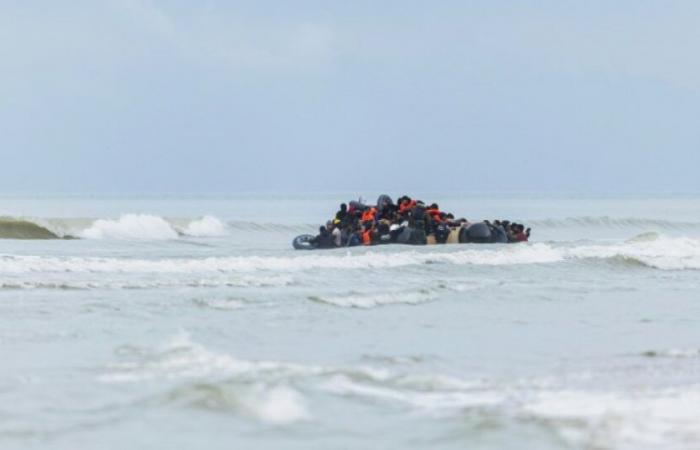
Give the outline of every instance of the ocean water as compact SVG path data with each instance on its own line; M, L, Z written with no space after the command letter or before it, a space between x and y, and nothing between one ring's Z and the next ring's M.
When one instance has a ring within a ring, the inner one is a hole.
M294 235L313 232L352 194L320 195L154 196L0 196L0 449L220 449L243 448L278 449L563 449L700 449L700 196L589 196L420 194L422 198L468 219L507 218L533 227L532 243L512 245L391 246L300 252L290 247ZM43 239L13 239L21 235Z

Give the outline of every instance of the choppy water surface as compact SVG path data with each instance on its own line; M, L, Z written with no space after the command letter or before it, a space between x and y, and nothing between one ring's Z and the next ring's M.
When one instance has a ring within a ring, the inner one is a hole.
M312 231L349 195L318 196L146 197L0 197L0 310L0 448L18 448L215 448L387 448L584 449L699 448L700 436L700 199L692 196L659 197L429 196L446 209L471 218L509 218L533 226L533 243L518 245L391 246L297 253L289 245L294 235Z

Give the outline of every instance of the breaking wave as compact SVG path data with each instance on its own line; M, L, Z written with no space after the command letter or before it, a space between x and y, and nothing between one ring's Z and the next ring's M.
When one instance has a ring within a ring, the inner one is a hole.
M393 365L389 368L363 365L328 366L272 361L242 360L225 353L213 351L193 341L184 332L157 348L126 346L117 349L118 362L108 365L99 380L105 383L134 383L153 382L163 386L165 391L155 401L169 405L236 414L274 425L288 425L315 417L310 407L323 402L310 403L305 399L319 396L362 401L367 405L399 405L427 419L457 418L467 427L480 427L486 419L496 430L515 424L526 427L544 427L564 443L575 448L691 448L684 444L698 442L697 418L700 413L700 390L698 385L681 385L669 388L633 387L629 389L570 387L548 377L520 379L510 382L494 379L459 377L432 371L424 371L412 364ZM316 420L324 421L320 414Z
M91 239L174 239L179 236L178 232L166 221L162 218L158 216L138 214L126 214L115 220L107 219L100 219L95 221L90 228L83 230L80 234L81 237Z
M0 218L0 238L7 239L59 239L65 236L56 230L52 230L48 226L37 223L30 220L10 218Z
M431 301L437 298L437 294L426 289L420 289L416 291L365 294L357 292L353 292L347 295L331 296L324 295L320 296L309 296L307 299L320 303L349 308L360 308L365 309L379 306L395 304L405 304L414 305Z
M621 244L581 246L571 248L566 251L567 256L571 258L588 259L605 259L624 262L664 270L700 270L700 240L691 238L670 238L646 233Z
M228 234L226 225L218 219L212 216L204 216L203 218L190 222L183 231L184 234L188 236L199 237L213 237L224 236Z
M224 257L147 259L6 255L0 256L0 273L17 274L37 272L44 273L146 273L191 274L224 273L246 273L263 271L286 272L301 272L312 269L341 269L345 270L362 269L388 269L408 266L432 264L498 266L526 264L547 264L578 260L603 260L628 263L663 270L700 270L700 240L691 238L647 237L643 239L633 239L620 244L600 245L557 246L541 243L475 248L453 247L435 251L414 250L388 251L386 247L368 251L358 249L341 254L335 251L297 256L238 256ZM340 302L355 302L350 298L330 300ZM390 301L377 298L377 302Z
M381 269L426 264L483 265L497 266L503 265L558 262L563 259L561 252L545 244L538 244L514 246L503 246L497 249L473 249L450 252L425 252L414 250L397 252L369 251L348 252L343 255L334 252L318 255L308 255L288 257L256 256L245 256L194 258L140 259L120 258L73 257L0 255L0 273L16 274L38 272L62 273L66 272L83 273L171 273L175 274L223 272L255 272L260 271L299 272L311 269L363 269L370 268Z
M99 377L101 382L116 383L140 382L155 380L160 383L167 380L190 379L200 380L193 383L180 384L163 395L161 401L165 403L203 409L231 411L275 425L286 425L310 418L303 395L288 384L284 377L275 376L272 380L268 375L307 373L306 367L272 362L255 362L236 359L228 355L214 352L192 341L187 333L181 333L168 341L164 346L154 349L127 346L118 349L116 353L129 357L129 361L110 365L106 373Z
M287 275L272 275L268 276L260 275L242 275L244 276L194 277L182 277L146 280L122 279L106 280L102 278L85 280L58 280L54 281L48 280L0 280L0 290L88 290L99 289L108 290L131 289L162 289L182 287L195 288L214 288L218 287L241 288L261 288L290 286L295 284L295 279Z
M0 239L57 239L70 238L93 239L150 240L167 240L182 237L218 237L225 236L232 232L260 232L299 233L315 229L314 224L290 224L244 221L235 221L225 222L213 216L209 215L194 219L167 218L150 214L125 214L117 218L54 218L4 217L0 218Z
M125 214L117 218L52 218L8 217L0 218L0 239L49 239L72 238L97 239L133 239L166 240L181 237L214 237L225 236L231 232L301 233L316 229L317 225L306 223L291 224L248 221L232 221L226 222L209 215L192 219L167 218L151 214ZM525 221L532 228L569 229L576 228L587 229L596 228L665 231L700 230L700 223L644 218L617 218L606 216L584 216L559 219L542 219Z
M570 217L562 219L556 219L552 218L526 221L528 225L534 228L538 227L549 228L592 228L632 229L673 230L677 230L700 229L700 223L696 222L670 221L669 220L645 218L618 218L606 216L583 216L579 217Z
M98 219L87 229L80 232L79 237L91 239L129 239L164 240L175 239L181 236L200 237L211 237L224 236L228 233L226 225L218 219L212 216L205 216L199 219L188 221L181 225L175 220L169 221L159 216L143 214L126 214L117 219Z

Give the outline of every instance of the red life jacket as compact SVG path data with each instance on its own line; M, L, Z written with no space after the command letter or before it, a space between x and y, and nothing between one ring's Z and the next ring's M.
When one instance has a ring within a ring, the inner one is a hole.
M426 211L432 218L434 220L438 222L442 222L442 220L440 216L441 212L437 209L427 209Z
M416 206L416 200L411 200L409 201L405 201L400 205L399 212L403 213Z

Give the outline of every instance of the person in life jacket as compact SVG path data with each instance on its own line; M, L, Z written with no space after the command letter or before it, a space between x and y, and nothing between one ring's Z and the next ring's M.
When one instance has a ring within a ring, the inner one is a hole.
M372 221L366 223L364 231L362 237L363 245L369 246L373 244L376 239L375 235L376 235L375 223Z
M432 203L426 210L426 213L436 222L441 222L443 221L441 217L442 214L440 210L439 211L439 207L436 203Z
M370 221L374 222L376 218L377 209L374 207L370 207L362 213L361 219L362 223Z
M362 245L362 234L363 232L361 227L359 227L359 228L351 230L347 242L347 246L349 247Z
M403 196L400 203L399 204L399 213L404 214L402 213L406 213L415 207L417 202L409 197L407 196Z
M516 233L515 234L515 238L516 242L527 242L529 238L530 234L530 228L526 229L525 230L524 225L520 224L514 224Z

